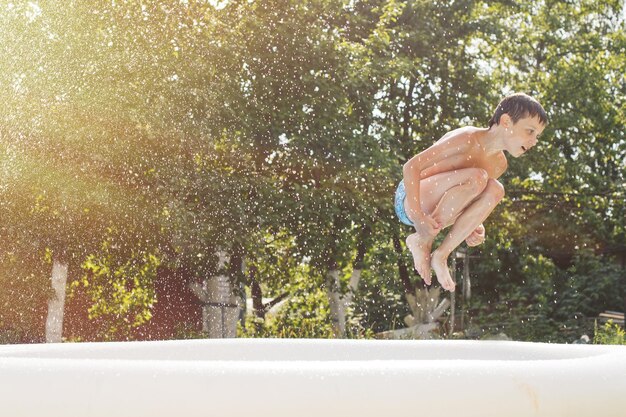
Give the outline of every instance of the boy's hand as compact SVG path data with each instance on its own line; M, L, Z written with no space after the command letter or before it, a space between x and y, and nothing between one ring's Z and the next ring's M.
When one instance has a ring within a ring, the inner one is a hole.
M483 225L481 224L470 234L465 241L469 247L473 247L479 245L484 242L485 238L485 229Z
M435 237L442 229L442 225L439 221L435 220L433 216L423 213L414 223L414 227L416 231L420 236Z

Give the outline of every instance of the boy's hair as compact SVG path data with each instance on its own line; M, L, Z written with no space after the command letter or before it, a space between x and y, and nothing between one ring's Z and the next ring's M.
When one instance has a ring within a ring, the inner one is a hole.
M489 122L489 128L495 124L499 124L501 115L507 113L511 118L514 124L521 119L528 117L539 117L540 122L545 126L547 123L547 114L539 102L525 93L514 93L501 100L496 109L494 114Z

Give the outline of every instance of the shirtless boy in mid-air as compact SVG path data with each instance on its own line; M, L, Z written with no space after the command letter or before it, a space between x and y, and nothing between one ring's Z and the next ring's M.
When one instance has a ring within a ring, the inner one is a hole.
M415 268L426 284L431 285L431 267L435 271L438 281L445 290L454 291L455 287L447 265L447 260L452 251L465 240L469 247L481 244L485 238L485 229L482 223L504 196L504 188L497 179L507 170L507 160L503 150L517 158L534 146L547 123L547 113L536 100L521 92L505 97L498 105L488 128L464 127L449 132L430 147L412 158L403 167L403 179L396 190L395 199L396 214L402 223L415 227L416 232L406 237L406 243L413 256ZM439 247L431 253L432 243L440 230L453 226Z

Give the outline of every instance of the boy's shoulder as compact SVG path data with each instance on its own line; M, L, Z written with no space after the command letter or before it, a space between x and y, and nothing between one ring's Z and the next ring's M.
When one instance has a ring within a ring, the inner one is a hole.
M470 144L476 141L478 135L483 129L478 128L473 126L465 126L450 131L445 134L438 140L434 143L437 144L442 143L451 140L458 140L461 138L468 141Z
M490 176L497 179L508 169L508 162L504 152L499 152L495 155L488 156L484 154L484 150L480 143L480 139L485 135L488 129L471 126L465 126L448 132L433 145L441 148L443 152L456 151L459 153L473 155L482 164L489 167Z

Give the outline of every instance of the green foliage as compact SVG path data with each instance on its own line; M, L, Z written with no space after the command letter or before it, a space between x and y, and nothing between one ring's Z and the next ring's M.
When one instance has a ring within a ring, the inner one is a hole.
M300 268L293 283L283 289L290 294L289 300L274 317L269 318L263 323L258 322L256 318L248 318L246 324L246 332L239 335L245 336L260 337L311 338L331 338L333 333L328 310L328 300L325 291L320 284L324 280L311 274L308 268Z
M619 345L626 345L626 333L623 328L609 320L602 327L598 327L596 320L594 328L595 329L593 343L596 344Z
M204 339L208 337L207 333L199 330L195 328L192 328L187 325L183 323L176 326L173 337L173 340L181 340L200 339Z
M374 333L405 327L404 318L410 311L403 297L402 284L397 276L397 268L395 262L389 262L398 258L390 244L381 244L372 249L366 256L358 290L354 297L354 308L352 316L352 324L358 328L368 329ZM412 261L404 257L411 257L405 252L402 259L410 263Z
M19 328L17 329L12 328L10 329L6 329L0 330L0 345L9 344L16 344L25 343L26 338L23 333L23 330Z
M410 255L389 244L392 237L403 233L392 212L392 195L405 161L453 128L470 124L484 126L497 100L510 91L529 91L547 107L550 123L537 147L526 157L509 161L509 171L500 179L508 194L486 222L487 242L470 252L481 260L472 264L476 294L470 309L473 320L488 329L502 329L519 340L567 341L588 326L583 319L607 308L620 309L620 271L612 256L626 251L625 145L626 95L623 15L620 1L517 2L361 0L357 1L312 0L228 1L218 9L207 2L160 1L151 3L74 1L18 2L0 8L0 43L5 49L0 64L2 114L0 118L0 286L0 330L10 338L36 339L40 312L30 307L44 303L50 292L45 252L64 257L86 273L71 288L87 292L93 301L91 317L100 323L103 337L116 338L149 319L154 296L152 280L160 263L184 269L196 280L214 275L217 247L240 250L267 296L289 292L293 297L282 313L264 323L246 325L245 335L329 337L330 326L322 278L329 269L341 269L344 291L360 243L367 243L363 273L348 326L349 337L370 337L371 333L403 326L405 286L417 283L414 273L400 283L400 268L412 269ZM112 226L119 231L114 239L107 235ZM235 279L250 285L251 275ZM367 238L361 232L367 227L375 231Z
M620 291L621 268L610 260L585 251L576 254L571 266L566 269L559 268L548 258L540 254L536 256L527 255L518 259L519 266L508 266L508 257L501 252L498 256L505 261L503 266L512 271L504 274L496 285L498 302L493 302L491 295L480 294L472 300L470 309L474 317L473 322L489 333L502 331L516 340L555 342L571 342L577 339L583 334L589 334L593 329L593 323L589 319L606 310L619 310L622 306ZM516 275L515 270L520 270L522 274Z
M44 260L45 256L33 242L21 242L17 240L5 240L3 247L4 251L0 252L0 302L0 343L18 343L41 342L43 338L41 332L44 321L42 317L47 306L47 301L52 293L50 281L51 265ZM27 254L22 252L25 247L29 248L33 251Z
M554 297L554 284L556 269L551 260L541 255L535 256L527 255L518 259L515 266L521 273L514 283L509 281L512 277L508 274L501 276L496 284L497 300L492 302L492 297L475 297L470 304L470 311L473 318L472 323L479 326L486 333L498 333L503 332L515 340L532 341L564 341L559 331L562 324L556 321L551 317Z
M572 266L565 271L564 281L558 299L559 306L556 313L558 317L570 317L576 314L593 317L606 310L622 310L624 301L621 295L621 282L624 272L622 268L612 258L596 256L587 251L576 254Z
M160 260L155 254L145 252L140 249L133 249L127 254L120 250L114 241L109 238L102 243L100 251L87 257L81 266L85 274L70 284L70 297L74 296L76 291L84 291L89 297L93 304L88 308L89 318L99 329L99 336L105 340L118 340L130 337L132 329L142 325L152 317L151 309L157 301L154 289L153 283Z

